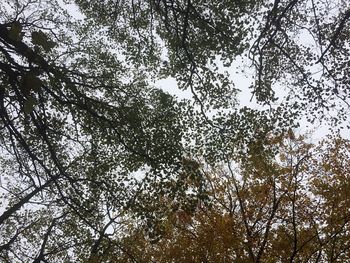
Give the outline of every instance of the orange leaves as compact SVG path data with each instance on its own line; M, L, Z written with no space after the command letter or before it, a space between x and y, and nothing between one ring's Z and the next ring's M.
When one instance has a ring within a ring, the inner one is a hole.
M157 262L194 262L315 262L346 262L350 260L350 176L349 172L350 152L349 141L338 138L328 139L316 146L305 142L305 138L290 133L270 142L279 146L279 152L260 152L257 156L245 159L246 162L231 170L224 166L208 169L204 172L210 201L210 206L198 206L192 215L182 210L174 212L169 218L165 237L151 247L147 243L143 244L148 252L147 256L153 258ZM264 145L266 150L270 145Z

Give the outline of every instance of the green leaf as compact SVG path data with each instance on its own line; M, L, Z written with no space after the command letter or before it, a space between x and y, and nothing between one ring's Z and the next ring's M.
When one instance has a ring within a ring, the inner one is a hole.
M41 30L39 31L32 32L32 43L35 45L39 46L43 48L45 52L49 52L52 48L56 46L56 43L50 40L48 36L43 32Z
M34 106L37 102L35 98L31 96L25 101L23 109L25 114L29 114L33 111L34 107Z
M37 92L40 90L42 83L42 81L36 76L32 73L29 73L25 75L22 80L22 90L25 95L29 96L29 95L32 90L36 92Z
M19 22L15 21L17 22L12 23L9 33L9 38L15 41L17 41L17 42L22 40L22 26Z

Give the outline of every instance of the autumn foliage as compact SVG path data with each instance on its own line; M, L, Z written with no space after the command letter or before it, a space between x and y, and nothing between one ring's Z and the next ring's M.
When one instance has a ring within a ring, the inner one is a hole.
M334 135L350 131L350 26L350 0L210 0L0 0L0 263L129 263L304 262L350 262L349 217L349 140ZM293 133L303 124L311 126L329 127L331 137L318 143Z
M307 140L290 132L287 136L271 139L269 146L252 144L245 157L237 157L235 168L233 162L219 167L205 169L208 193L210 200L208 205L198 204L196 211L192 213L181 210L170 214L163 224L164 233L162 239L154 244L149 243L143 232L136 229L131 230L123 245L137 257L137 262L280 262L347 262L350 258L350 171L349 167L350 155L350 141L337 137L329 138L315 145L306 142ZM130 259L123 258L123 261L118 260L114 262L135 262Z

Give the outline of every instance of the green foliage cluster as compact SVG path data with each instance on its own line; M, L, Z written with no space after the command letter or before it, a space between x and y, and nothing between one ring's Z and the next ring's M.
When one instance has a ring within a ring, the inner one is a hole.
M88 0L3 0L0 6L0 261L6 262L140 262L140 249L149 249L149 242L158 243L171 232L169 222L179 220L189 224L200 206L208 209L214 205L206 171L211 167L241 165L248 177L259 169L265 175L252 181L266 180L278 168L266 159L282 152L270 139L282 137L299 124L300 117L305 116L311 121L321 120L331 124L336 129L349 123L349 60L350 54L349 35L350 7L348 1L281 0L269 1L259 0L237 1L165 0L102 1ZM252 64L247 74L253 74L250 93L263 109L240 107L236 97L240 89L232 78L233 67L244 70L243 66L236 63L241 59ZM151 83L166 78L174 78L179 89L191 91L192 99L179 100ZM144 262L152 262L154 255L145 253ZM250 249L250 259L257 259L256 252ZM247 192L254 192L257 186L253 184ZM336 173L337 165L326 170ZM159 262L173 262L168 257ZM257 202L252 213L259 208Z

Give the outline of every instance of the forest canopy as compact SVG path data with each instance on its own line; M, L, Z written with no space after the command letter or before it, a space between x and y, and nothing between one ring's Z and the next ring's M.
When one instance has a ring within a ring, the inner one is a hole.
M350 2L341 0L208 1L194 0L104 0L3 0L0 6L0 260L4 262L314 262L345 262L350 260L349 211L349 141L340 135L349 133L350 99ZM320 142L312 142L312 136L300 135L298 128L301 122L331 126L331 135ZM252 104L242 105L239 99L242 93L251 98ZM186 90L190 96L180 100L174 93ZM240 76L247 76L249 84L239 82ZM169 88L157 85L171 82L177 83Z

